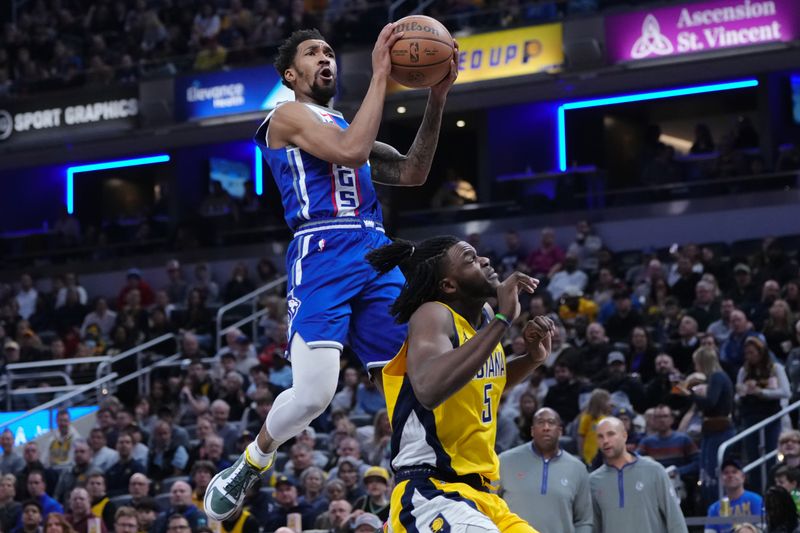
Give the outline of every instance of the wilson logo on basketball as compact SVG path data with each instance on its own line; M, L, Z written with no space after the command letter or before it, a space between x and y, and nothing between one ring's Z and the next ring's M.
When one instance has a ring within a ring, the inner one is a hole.
M412 63L419 63L419 42L412 42L409 46L409 52L410 56L409 58Z
M429 33L438 37L440 34L439 30L431 26L421 24L415 21L408 22L404 22L398 21L397 25L396 23L395 33L400 32L422 32Z

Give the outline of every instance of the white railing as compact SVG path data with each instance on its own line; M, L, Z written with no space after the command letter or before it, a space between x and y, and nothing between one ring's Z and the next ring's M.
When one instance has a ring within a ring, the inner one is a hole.
M6 409L9 411L13 409L12 397L28 394L29 390L13 386L15 382L57 377L63 378L65 382L65 387L45 387L36 389L39 393L58 392L69 390L74 383L69 374L72 367L85 364L96 364L95 379L100 379L111 372L113 364L130 357L136 357L138 371L142 368L142 355L144 351L155 346L178 338L174 333L168 333L113 356L98 356L60 359L9 364L7 368L7 378L0 386L6 386ZM64 370L54 370L36 371L40 369L51 369L60 367ZM140 376L144 374L136 374Z
M63 395L57 397L7 421L3 422L0 428L5 429L37 413L59 406L64 403L89 391L95 390L96 396L96 403L99 404L108 391L107 385L117 378L117 374L112 372L106 376L87 384L72 388L72 390ZM31 389L35 391L41 392L41 389Z
M742 432L737 434L720 445L717 452L717 474L720 498L724 497L724 490L721 480L721 466L724 460L726 452L730 446L757 432L759 440L758 451L759 458L749 463L742 468L745 474L756 468L761 467L761 487L767 487L767 462L777 456L777 449L767 451L765 448L765 429L770 423L779 422L786 415L796 410L800 409L800 401L797 401L775 414L750 427Z
M216 332L215 353L219 351L222 346L222 340L227 332L233 329L239 328L248 323L252 323L252 333L251 338L254 342L257 338L258 318L267 314L267 309L257 310L258 298L261 295L274 289L287 281L287 276L284 275L249 293L219 308L216 317ZM228 312L238 307L249 304L251 305L251 313L235 323L223 329L222 324L223 316Z

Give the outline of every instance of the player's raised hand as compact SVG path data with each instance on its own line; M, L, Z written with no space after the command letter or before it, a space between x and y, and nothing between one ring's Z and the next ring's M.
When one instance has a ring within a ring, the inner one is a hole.
M378 76L386 78L391 71L391 57L390 53L393 46L403 35L403 31L396 31L397 27L395 23L388 23L381 31L374 46L372 54L372 59L373 77Z
M512 321L518 317L521 311L519 299L519 293L522 291L533 293L538 286L539 280L517 271L509 275L497 288L498 308L500 313L504 315L508 320Z
M527 322L523 330L523 335L529 355L536 364L542 364L551 352L552 346L552 338L555 332L555 324L550 318L543 316L538 316Z
M431 93L437 97L444 97L449 91L454 84L458 76L459 47L458 43L454 38L453 43L453 57L450 63L450 70L447 76L441 81L431 87Z

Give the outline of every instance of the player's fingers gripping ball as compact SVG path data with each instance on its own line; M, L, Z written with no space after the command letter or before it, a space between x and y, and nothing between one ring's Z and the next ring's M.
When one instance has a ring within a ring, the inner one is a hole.
M439 22L433 18L421 15L412 15L398 20L395 24L394 32L403 32L403 36L392 46L390 54L392 66L391 73L391 78L402 85L412 88L430 87L440 82L450 73L454 47L454 41L448 30Z

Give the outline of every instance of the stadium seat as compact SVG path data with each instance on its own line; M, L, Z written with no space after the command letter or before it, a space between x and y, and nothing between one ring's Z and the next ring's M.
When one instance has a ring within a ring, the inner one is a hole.
M373 415L365 414L351 414L349 417L350 419L356 427L360 427L372 424L373 419Z
M126 506L130 504L132 499L131 495L127 494L116 496L109 498L109 500L113 505L117 507Z
M282 472L289 459L289 455L285 452L277 451L275 459L275 471Z
M190 484L190 480L189 476L172 476L174 477L169 477L162 480L159 485L159 494L169 493L170 490L173 483L177 481L184 481Z

